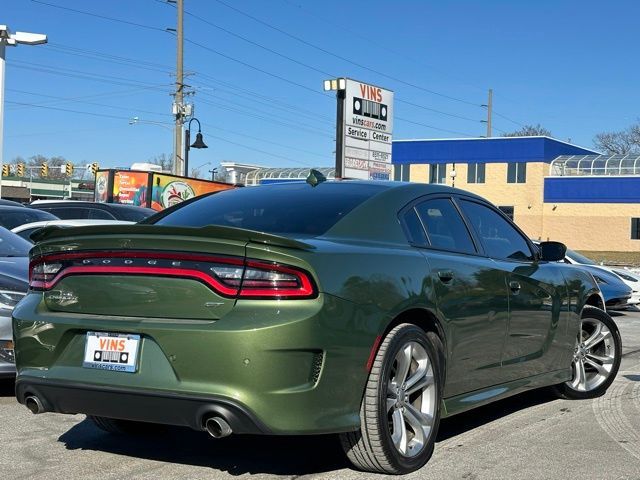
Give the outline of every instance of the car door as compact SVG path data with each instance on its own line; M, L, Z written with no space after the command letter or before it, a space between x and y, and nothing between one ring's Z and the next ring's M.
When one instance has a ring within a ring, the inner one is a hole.
M493 262L479 253L478 249L456 206L450 197L428 197L411 206L405 212L405 224L414 224L413 231L420 231L414 226L419 223L425 233L423 238L414 238L412 244L422 247L421 251L427 259L436 298L439 317L445 322L447 331L447 379L444 396L450 397L500 383L502 378L500 370L501 354L508 321L508 293L503 273L495 269Z
M509 309L508 332L502 354L503 375L510 381L554 370L566 356L567 346L567 324L568 318L567 291L560 264L538 261L531 244L509 219L492 206L472 199L458 198L457 202L488 257L494 262L496 268L505 274L509 292Z

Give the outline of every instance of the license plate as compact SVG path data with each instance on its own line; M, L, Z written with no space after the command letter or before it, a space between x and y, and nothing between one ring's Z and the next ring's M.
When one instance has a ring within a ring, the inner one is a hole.
M137 359L140 341L140 335L130 334L123 334L100 332L87 332L86 339L83 367L89 368L127 372L136 372Z

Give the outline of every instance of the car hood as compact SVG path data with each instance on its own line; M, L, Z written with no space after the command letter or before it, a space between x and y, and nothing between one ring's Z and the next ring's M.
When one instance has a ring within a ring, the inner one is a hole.
M29 261L28 257L0 257L0 282L2 281L3 277L28 284L28 279Z

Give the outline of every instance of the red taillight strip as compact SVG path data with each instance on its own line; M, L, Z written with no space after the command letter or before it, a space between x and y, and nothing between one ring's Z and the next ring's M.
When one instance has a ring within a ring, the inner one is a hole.
M297 288L256 288L246 287L244 283L240 291L240 297L273 297L275 292L280 297L312 297L315 293L315 289L309 275L305 272L294 268L288 267L278 264L273 264L257 261L248 260L245 265L249 268L256 268L262 270L266 270L292 274L300 280L301 286Z
M310 275L304 270L279 264L229 257L213 256L198 254L149 251L87 251L52 254L38 257L30 262L29 268L30 286L37 289L52 289L62 278L76 274L109 274L114 273L126 275L156 275L160 276L188 278L201 281L218 293L229 297L252 298L276 298L280 299L295 298L314 298L317 294L317 290ZM197 269L106 265L102 266L92 265L81 265L63 268L50 282L31 281L33 267L38 264L83 259L105 259L108 258L142 258L152 260L178 260L227 264L292 274L299 279L301 286L294 288L273 287L269 288L254 288L250 286L251 280L239 289L229 287L220 282L214 277Z
M136 275L151 275L158 276L188 278L198 280L206 284L222 295L234 297L239 293L237 289L230 288L217 281L212 277L203 272L192 269L170 268L142 267L116 266L76 266L66 268L59 273L49 282L39 282L42 286L34 285L39 288L51 289L62 279L68 276L76 274L113 274Z

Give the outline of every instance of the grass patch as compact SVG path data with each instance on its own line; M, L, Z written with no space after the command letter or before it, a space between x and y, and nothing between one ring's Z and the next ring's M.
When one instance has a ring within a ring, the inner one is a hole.
M604 251L578 251L587 257L592 259L598 263L602 262L606 264L616 264L636 267L640 267L640 252L626 252Z

